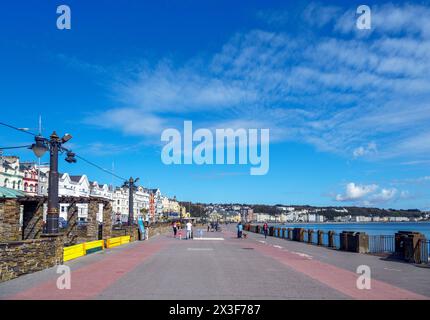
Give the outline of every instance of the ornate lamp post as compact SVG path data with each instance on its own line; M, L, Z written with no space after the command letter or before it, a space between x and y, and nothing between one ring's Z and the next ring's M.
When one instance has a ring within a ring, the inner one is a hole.
M132 226L134 222L134 210L133 195L135 188L135 184L138 180L139 182L139 178L133 179L131 176L128 181L125 182L123 186L129 188L129 206L128 225L131 226Z
M61 146L72 138L71 134L66 134L60 139L54 130L49 139L39 136L35 136L35 143L30 147L38 158L42 157L46 151L50 150L50 167L48 187L48 209L46 221L46 234L55 234L59 232L59 199L58 186L59 182L58 163L58 152L62 153L66 152L67 156L65 160L70 163L76 163L75 154L70 150Z

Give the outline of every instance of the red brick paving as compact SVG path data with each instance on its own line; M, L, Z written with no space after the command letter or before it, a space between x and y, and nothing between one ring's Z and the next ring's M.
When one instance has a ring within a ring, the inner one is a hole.
M98 295L124 275L134 269L136 266L164 248L168 244L166 240L156 239L160 241L152 242L143 242L127 250L111 254L96 262L87 265L71 273L71 290L59 290L56 286L56 279L48 281L12 296L7 299L61 299L65 300L82 299L90 299Z
M405 289L400 288L375 279L371 279L371 289L367 290L363 289L361 290L357 288L356 283L359 275L353 272L313 259L309 259L284 249L277 248L270 245L263 244L250 239L242 239L244 242L237 238L236 244L245 245L250 248L254 249L263 255L277 260L283 264L320 282L354 299L371 300L390 300L417 299L421 300L430 298ZM230 238L236 238L235 234L231 232L226 232Z

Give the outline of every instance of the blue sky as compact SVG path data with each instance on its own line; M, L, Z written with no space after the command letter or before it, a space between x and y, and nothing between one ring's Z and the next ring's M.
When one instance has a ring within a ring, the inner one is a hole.
M70 146L76 153L109 169L122 176L139 176L144 186L158 187L165 193L183 200L215 202L271 203L323 205L361 205L391 208L430 208L430 126L430 6L428 2L372 2L372 30L355 29L357 2L261 1L111 1L68 1L2 1L0 11L0 89L1 121L37 130L38 116L42 115L44 135L54 131L73 134ZM187 165L165 166L160 159L162 130L171 127L180 128L184 120L192 120L195 128L270 128L270 172L264 176L251 176L247 165ZM81 161L71 166L62 161L59 169L75 174L86 173L92 181L122 183ZM0 146L18 145L29 142L30 136L0 127ZM72 30L56 29L56 7L61 4L69 5L72 12ZM34 160L33 155L26 150L17 152L24 160Z

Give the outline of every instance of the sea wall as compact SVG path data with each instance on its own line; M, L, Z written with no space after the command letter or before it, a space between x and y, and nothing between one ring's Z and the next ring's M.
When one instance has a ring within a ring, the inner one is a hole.
M7 281L22 275L38 271L63 263L63 248L62 237L55 237L53 238L46 238L0 243L0 282Z
M0 200L0 242L15 241L21 240L21 234L19 224L19 211L20 213L19 203L14 199L6 199L4 200Z

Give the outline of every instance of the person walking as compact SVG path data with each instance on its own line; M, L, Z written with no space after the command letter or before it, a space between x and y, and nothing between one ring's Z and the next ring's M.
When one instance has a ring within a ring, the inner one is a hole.
M186 225L187 236L186 237L187 239L191 239L192 235L192 224L189 220Z
M237 226L237 234L238 238L242 238L243 226L241 222L239 222Z
M172 225L173 228L174 238L176 238L178 228L177 227L177 223L175 220Z
M263 226L264 236L265 234L265 239L267 239L268 229L269 228L267 222L265 222Z
M207 228L207 232L211 231L210 230L210 226L211 228L210 223L208 223Z

